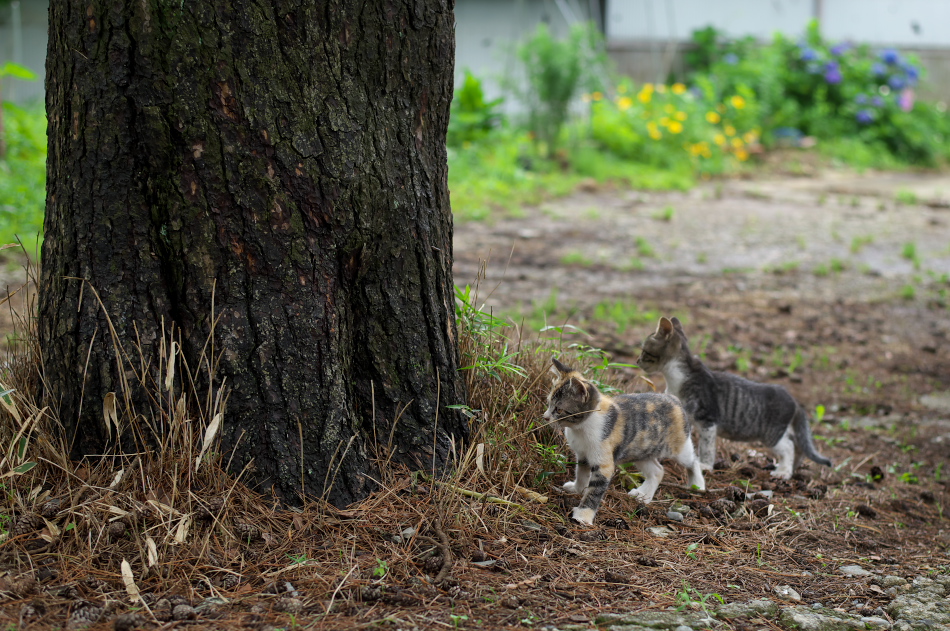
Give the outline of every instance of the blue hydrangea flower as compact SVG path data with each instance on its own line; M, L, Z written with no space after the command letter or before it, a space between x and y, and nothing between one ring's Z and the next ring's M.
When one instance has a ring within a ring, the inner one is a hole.
M855 97L855 101L858 105L859 104L863 105L868 103L868 99L867 95L863 94L859 94Z
M892 49L885 49L880 53L880 57L883 62L889 65L897 64L900 60L900 55L896 50Z
M729 52L723 58L724 62L730 65L736 65L739 60L738 56L734 53Z
M807 62L816 60L818 58L818 54L815 50L810 48L806 46L802 46L800 49L800 60Z
M856 112L856 118L859 123L864 124L868 124L874 121L875 117L873 110L863 109Z
M841 56L846 52L852 47L850 43L846 42L842 42L837 44L830 49L830 53L834 56Z
M883 107L884 103L884 99L880 96L874 96L871 100L871 104L875 107Z
M919 71L917 67L910 63L903 63L902 67L909 81L916 81L919 77Z
M871 71L874 76L879 77L883 76L887 73L887 69L885 65L881 63L874 63L872 66Z
M837 84L841 82L843 77L842 76L838 63L834 61L826 63L824 77L827 82L831 84Z
M907 85L905 78L899 75L892 75L888 80L888 85L895 90L899 90L903 88Z

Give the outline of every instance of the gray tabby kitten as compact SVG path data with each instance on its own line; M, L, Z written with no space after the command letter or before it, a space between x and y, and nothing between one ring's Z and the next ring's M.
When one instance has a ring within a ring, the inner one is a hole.
M672 395L656 393L621 395L612 398L603 394L578 372L553 359L556 378L543 419L556 422L564 429L566 440L576 455L576 479L563 485L566 491L582 494L580 505L572 510L573 520L591 525L618 464L634 462L644 477L644 483L628 493L645 504L651 501L664 475L661 458L673 457L687 469L688 484L705 491L705 481L692 443L690 422L679 400Z
M712 371L690 352L686 336L678 319L662 317L654 333L647 337L637 364L648 372L662 372L667 383L667 391L679 397L699 429L699 458L705 471L713 468L717 434L732 440L760 442L773 451L778 460L771 476L788 480L805 456L819 464L831 466L833 462L816 452L811 433L808 415L783 386L753 382L729 373Z

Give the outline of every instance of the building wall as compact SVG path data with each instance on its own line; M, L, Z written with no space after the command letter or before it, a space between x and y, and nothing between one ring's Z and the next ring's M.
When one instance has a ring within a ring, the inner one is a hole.
M950 101L950 0L607 0L605 27L610 55L619 71L639 81L662 81L672 72L682 71L683 51L688 47L691 31L711 25L731 37L752 35L766 42L778 31L793 39L803 34L810 20L819 16L823 35L831 41L855 41L883 48L892 47L917 56L925 68L926 80L919 92L923 98Z
M42 100L44 93L45 63L47 44L48 0L19 0L19 29L15 21L17 0L0 8L0 64L11 61L31 69L38 77L30 82L9 78L4 79L0 88L3 98L19 103L26 103Z

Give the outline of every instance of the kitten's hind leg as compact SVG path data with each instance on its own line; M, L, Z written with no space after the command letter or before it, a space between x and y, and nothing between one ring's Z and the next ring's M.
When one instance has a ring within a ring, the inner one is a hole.
M699 435L698 446L700 466L704 470L709 471L713 470L716 452L717 425L713 424L707 425L699 425Z
M591 469L589 465L586 461L580 461L576 466L575 481L563 483L562 487L566 492L582 494L587 487L591 474Z
M780 479L787 480L792 476L796 449L793 430L789 427L778 442L771 448L776 457L776 468L771 472L771 476Z
M705 482L700 459L696 457L692 441L687 441L679 453L674 457L686 468L689 486L694 487L698 490L705 490Z
M650 503L664 475L664 471L663 467L657 459L649 459L651 460L638 461L634 462L644 477L644 482L638 487L627 493L644 504Z

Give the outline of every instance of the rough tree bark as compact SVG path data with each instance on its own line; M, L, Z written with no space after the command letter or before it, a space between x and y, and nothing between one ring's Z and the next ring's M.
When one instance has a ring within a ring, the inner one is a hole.
M444 463L451 441L466 438L465 420L447 405L464 402L455 335L450 213L445 145L454 63L453 1L254 0L90 0L51 3L47 77L49 129L48 191L39 319L47 402L53 406L80 456L103 448L102 396L118 389L120 375L106 317L128 348L139 342L154 367L162 323L180 328L184 357L195 360L207 340L212 316L221 357L218 374L229 386L223 450L237 449L232 467L239 471L253 458L258 480L294 501L303 476L308 493L321 494L331 458L346 454L329 498L339 505L364 497L372 486L374 440L385 442L394 426L395 461L418 467Z

